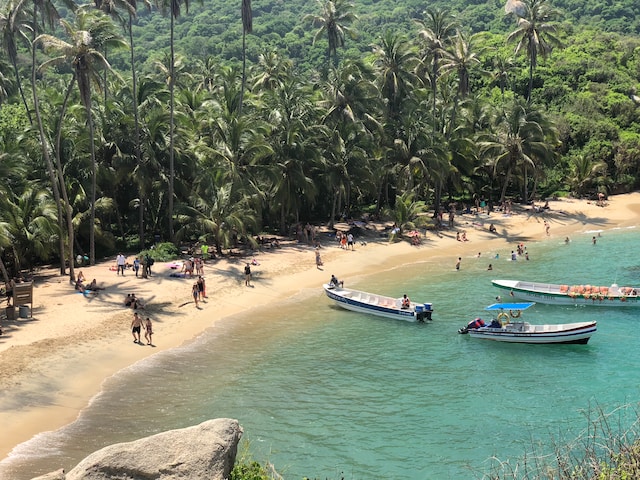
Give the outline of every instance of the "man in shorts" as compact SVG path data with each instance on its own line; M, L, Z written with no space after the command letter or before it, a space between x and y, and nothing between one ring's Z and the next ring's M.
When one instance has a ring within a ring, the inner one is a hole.
M134 315L131 325L133 338L134 338L134 343L136 343L140 344L141 342L140 334L141 332L141 328L143 320L142 319L137 312Z
M348 233L347 238L347 248L353 250L354 250L354 237L352 233Z

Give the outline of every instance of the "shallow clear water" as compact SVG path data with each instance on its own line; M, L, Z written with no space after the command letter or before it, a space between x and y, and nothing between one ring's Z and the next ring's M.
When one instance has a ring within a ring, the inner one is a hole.
M238 418L255 459L271 461L286 478L368 479L373 478L414 479L477 478L486 468L491 454L503 459L520 457L538 441L548 445L555 438L571 439L587 426L586 415L597 407L609 412L619 405L637 402L640 392L637 370L638 335L634 333L639 310L535 306L525 315L531 323L564 323L597 318L599 330L587 346L539 346L495 344L455 333L501 293L489 284L492 278L521 279L571 284L638 284L639 265L635 254L639 231L604 231L596 246L591 244L592 231L575 236L569 246L554 240L527 245L531 261L508 262L510 251L482 252L481 257L463 258L461 271L453 270L454 258L443 258L399 268L351 283L346 272L334 272L355 288L400 296L405 292L414 300L434 303L434 322L424 325L378 318L333 308L319 288L305 292L277 307L223 320L189 346L162 353L125 370L107 381L103 391L73 424L55 433L42 434L19 447L10 458L0 464L0 477L20 480L62 467L69 469L87 454L103 446L220 417ZM490 262L495 270L485 270Z

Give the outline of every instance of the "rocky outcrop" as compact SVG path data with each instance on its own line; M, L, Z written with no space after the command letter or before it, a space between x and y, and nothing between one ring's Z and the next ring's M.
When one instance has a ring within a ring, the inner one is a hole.
M31 480L65 480L65 476L64 469L59 469L59 470L40 476L34 478Z
M135 441L108 446L88 456L69 472L61 477L38 477L44 479L85 480L144 480L203 479L222 480L228 477L234 464L237 451L237 447L243 431L237 420L227 419L216 419L207 421L195 426L161 433Z

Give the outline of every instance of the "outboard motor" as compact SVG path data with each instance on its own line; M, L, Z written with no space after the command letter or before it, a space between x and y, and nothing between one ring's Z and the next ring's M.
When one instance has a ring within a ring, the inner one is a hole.
M463 327L458 330L458 333L462 334L466 334L470 330L477 329L481 327L485 326L485 322L480 318L479 317L468 323L467 327Z

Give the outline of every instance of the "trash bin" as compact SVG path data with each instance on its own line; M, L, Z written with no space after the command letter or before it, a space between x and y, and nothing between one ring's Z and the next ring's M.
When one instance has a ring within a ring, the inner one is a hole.
M29 314L29 306L27 305L23 305L19 306L19 317L22 318L28 318Z
M6 309L6 316L8 320L15 320L16 316L15 306L7 306Z

